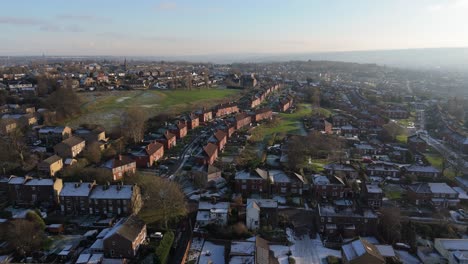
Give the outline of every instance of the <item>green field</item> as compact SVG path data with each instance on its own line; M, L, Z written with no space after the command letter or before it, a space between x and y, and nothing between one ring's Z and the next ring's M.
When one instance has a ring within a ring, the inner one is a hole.
M434 167L438 169L442 169L443 165L443 158L440 154L436 153L425 153L424 155L428 162Z
M263 124L255 129L252 134L252 141L256 141L258 142L269 139L273 136L279 137L283 137L288 134L306 135L306 132L303 126L303 118L311 116L314 111L316 111L328 115L331 113L327 110L322 108L316 109L312 109L312 106L309 104L299 104L295 112L293 113L279 113L275 120L269 124Z
M186 90L164 91L155 90L137 91L117 91L105 92L83 93L79 94L82 100L82 114L78 117L66 121L65 124L74 127L78 126L85 123L100 124L107 128L111 128L119 122L122 113L126 108L137 107L141 107L147 109L148 115L153 116L161 112L172 112L177 114L184 111L194 110L203 107L211 107L218 103L236 100L240 95L239 90L217 89L199 89L195 90Z

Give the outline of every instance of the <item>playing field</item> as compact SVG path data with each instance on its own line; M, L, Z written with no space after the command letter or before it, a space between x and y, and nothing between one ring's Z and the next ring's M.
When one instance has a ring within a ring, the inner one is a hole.
M195 110L202 107L211 107L218 103L236 100L240 95L239 90L220 89L181 90L169 91L150 90L142 91L114 91L104 92L82 93L79 94L82 99L82 114L78 117L66 121L65 124L74 127L87 123L96 124L100 124L109 129L115 126L119 123L122 112L127 108L134 107L141 107L147 109L148 115L153 116L160 112L170 112L178 114L186 111Z

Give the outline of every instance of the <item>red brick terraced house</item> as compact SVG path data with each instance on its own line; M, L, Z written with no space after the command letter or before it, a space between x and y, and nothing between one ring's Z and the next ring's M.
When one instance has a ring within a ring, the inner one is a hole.
M220 130L218 129L213 135L213 137L209 139L209 142L214 143L218 146L218 151L222 151L224 148L227 142L227 133L222 130Z
M89 197L92 190L96 187L96 183L94 182L85 183L81 182L65 182L61 191L59 195L60 209L61 213L65 215L85 215L89 213Z
M407 190L408 199L416 205L432 205L438 208L456 207L460 202L459 193L453 189L445 183L417 183L419 184L410 185Z
M115 185L103 185L94 187L89 195L89 214L94 215L109 216L126 215L137 214L141 208L142 204L140 189L137 185L124 185L119 184Z
M162 138L157 140L159 142L163 144L166 150L171 149L171 148L176 146L176 135L173 134L168 131L165 131Z
M273 113L271 109L269 108L263 108L255 111L255 112L252 116L252 121L257 123L263 120L272 119L272 113Z
M178 121L176 124L169 129L170 132L176 135L176 138L179 139L183 138L187 135L188 129L188 128L185 122Z
M137 257L140 246L145 243L146 239L147 232L146 225L143 220L139 219L137 216L133 215L125 219L123 219L114 226L106 235L103 239L103 247L105 256L111 258L116 258L133 259Z
M199 122L204 123L211 121L213 118L213 111L205 109L201 109L203 110L196 111L195 114L198 115L199 119Z
M218 147L217 145L212 143L208 143L203 149L203 150L200 157L198 157L199 163L203 165L211 165L214 163L218 156Z
M235 121L235 126L236 130L238 130L246 126L250 125L251 121L251 116L250 116L246 113L240 113L236 115L234 119Z
M352 196L352 192L351 188L346 185L342 179L336 176L313 175L311 186L313 196L318 200L323 200L334 201L332 200L347 198Z
M133 149L130 153L130 154L135 161L137 166L137 167L144 168L150 167L154 165L154 163L161 159L164 155L164 145L158 142L152 142L145 146L140 146Z
M234 188L236 193L240 193L248 196L252 194L268 195L270 193L269 172L258 168L252 171L240 171L236 173L234 180L235 184Z
M127 156L119 155L118 157L110 160L106 162L103 166L103 168L110 170L112 174L112 179L115 181L122 179L126 174L128 175L132 175L136 173L136 163L134 160Z
M269 170L269 179L271 183L271 193L279 195L302 195L306 182L302 175L295 173L286 173L280 170Z
M215 117L221 117L235 113L239 112L239 109L236 103L232 102L231 103L225 104L221 104L216 107L215 108L213 112Z

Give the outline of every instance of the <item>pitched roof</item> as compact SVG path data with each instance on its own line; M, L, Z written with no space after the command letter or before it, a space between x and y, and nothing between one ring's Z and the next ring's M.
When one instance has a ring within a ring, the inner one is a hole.
M378 259L383 263L385 263L383 256L380 253L376 247L376 246L361 238L360 238L342 246L342 250L345 256L348 261L358 258L366 254L368 254Z
M146 149L146 153L149 155L153 155L155 153L160 149L164 147L161 143L157 142L153 142L153 143L148 144L145 149Z
M146 225L143 220L140 219L136 216L132 215L116 224L116 226L110 230L104 238L104 240L108 240L111 236L118 235L128 240L133 242L135 240L145 227Z
M52 164L60 160L62 160L62 158L57 155L53 155L42 161L43 163Z
M95 183L91 183L71 182L65 182L61 191L59 195L60 196L73 196L88 197L91 191L95 185Z
M110 169L116 168L119 167L135 162L134 160L127 156L119 155L118 157L110 160L106 162L103 166L104 167Z
M208 157L210 157L214 156L216 152L218 147L216 147L218 146L212 143L208 143L204 148L204 151Z
M223 131L221 130L217 130L214 135L216 139L220 142L221 141L225 138L226 138L227 134Z
M58 144L64 144L71 147L79 144L85 141L85 140L79 137L73 136L71 137L70 137L64 140L60 143Z

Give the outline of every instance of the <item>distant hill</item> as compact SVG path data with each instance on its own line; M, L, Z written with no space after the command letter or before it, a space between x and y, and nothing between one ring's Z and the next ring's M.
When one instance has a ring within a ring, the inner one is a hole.
M308 53L286 54L229 54L184 56L150 57L154 59L197 61L208 61L218 63L243 62L266 62L279 61L302 60L321 60L351 62L362 63L375 63L381 65L395 66L398 67L436 69L438 68L450 70L468 70L468 47L466 48L439 48L417 49L393 50L360 51L338 52L326 52Z

